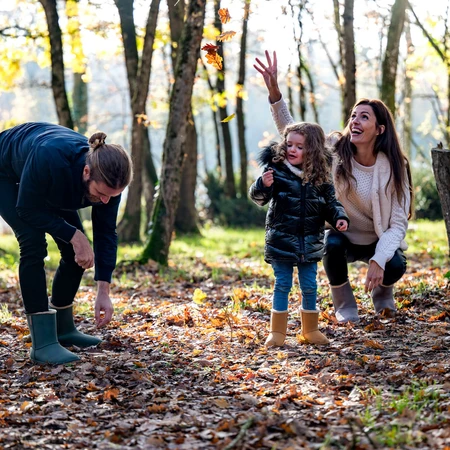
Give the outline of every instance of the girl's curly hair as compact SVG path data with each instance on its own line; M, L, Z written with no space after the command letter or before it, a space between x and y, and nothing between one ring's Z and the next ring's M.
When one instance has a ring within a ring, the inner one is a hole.
M309 182L314 185L318 185L331 181L331 165L333 156L331 151L326 145L325 135L323 129L318 124L303 122L287 125L282 135L283 139L280 143L273 147L273 155L272 162L277 163L286 160L287 142L287 136L291 133L297 133L303 135L305 139L302 168L303 172L303 183Z

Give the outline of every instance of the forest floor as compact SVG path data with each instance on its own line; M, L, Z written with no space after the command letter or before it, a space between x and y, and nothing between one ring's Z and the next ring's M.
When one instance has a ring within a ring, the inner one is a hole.
M356 292L362 319L359 324L342 326L336 323L323 268L319 270L321 329L331 341L330 345L319 347L304 343L300 336L298 289L291 293L287 343L281 348L264 349L270 313L273 279L270 269L261 259L262 244L259 234L243 244L246 250L222 252L214 259L203 249L190 249L189 255L177 246L178 255L164 271L153 263L142 266L124 263L118 267L112 290L116 312L114 319L105 329L95 329L91 308L95 297L91 272L78 294L76 322L81 330L101 336L104 342L97 347L84 350L73 348L82 361L64 366L33 365L30 361L28 331L22 310L15 272L3 273L0 293L0 449L315 449L450 449L450 288L447 270L426 243L408 256L408 271L396 288L397 315L395 319L385 319L374 314L370 298L361 290L367 266L353 265L349 276ZM238 233L227 238L237 240Z

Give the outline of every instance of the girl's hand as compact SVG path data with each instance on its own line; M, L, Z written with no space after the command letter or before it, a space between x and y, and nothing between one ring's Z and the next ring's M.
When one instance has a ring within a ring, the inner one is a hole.
M267 62L267 66L261 61L257 58L254 58L258 65L254 64L254 68L262 75L269 93L269 99L271 103L277 103L281 98L281 92L280 92L277 80L277 59L275 50L273 53L273 62L271 59L267 50L265 52Z
M339 231L343 232L347 230L348 228L348 222L345 220L341 219L337 221L336 225L336 229Z
M369 264L369 268L367 273L365 285L365 292L371 291L379 285L381 284L384 276L384 271L376 262L372 260Z
M268 187L272 186L273 182L274 182L273 169L269 169L269 170L263 173L262 178L263 185L266 187Z

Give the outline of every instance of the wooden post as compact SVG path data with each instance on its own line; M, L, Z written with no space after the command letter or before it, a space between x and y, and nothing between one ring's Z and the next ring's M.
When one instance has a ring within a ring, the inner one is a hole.
M431 150L433 170L438 192L440 198L443 215L446 227L449 246L449 256L450 254L450 150L442 148L442 143L438 147Z

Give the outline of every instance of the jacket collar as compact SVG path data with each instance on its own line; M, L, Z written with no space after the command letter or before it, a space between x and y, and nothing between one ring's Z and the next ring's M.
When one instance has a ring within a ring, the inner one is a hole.
M287 159L286 158L283 162L292 173L298 177L303 180L304 174L302 170L294 166L287 161Z

